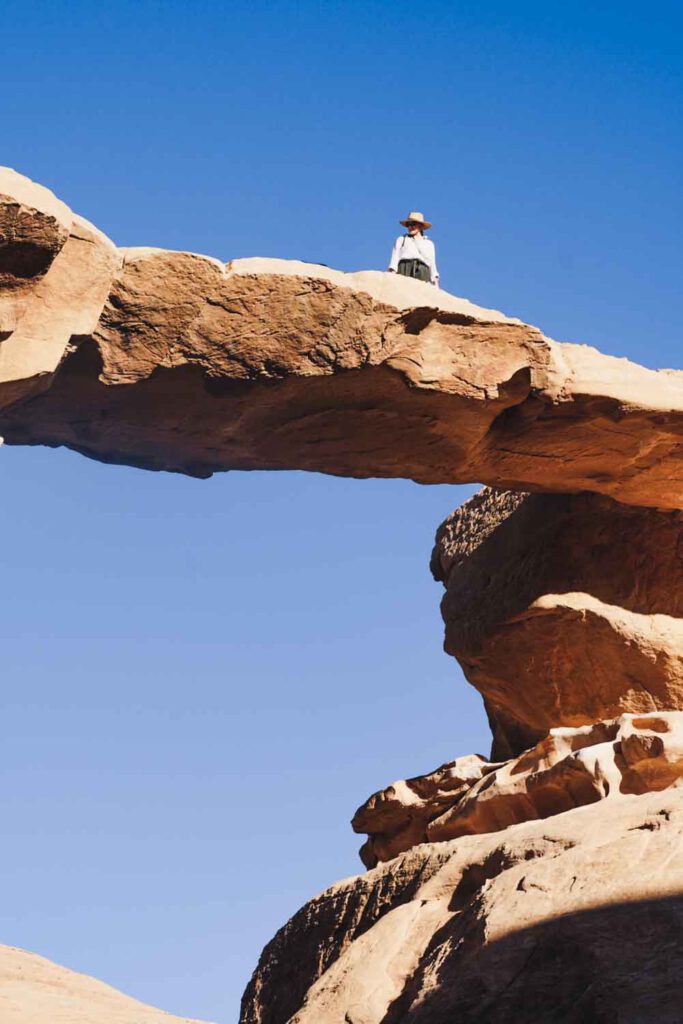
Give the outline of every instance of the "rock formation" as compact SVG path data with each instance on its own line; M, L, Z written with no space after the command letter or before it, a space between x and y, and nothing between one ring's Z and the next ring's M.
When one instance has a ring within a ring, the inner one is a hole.
M444 841L464 836L498 831L525 821L546 818L588 804L666 789L683 780L683 712L663 712L638 716L628 715L578 728L555 728L534 747L508 762L492 765L476 755L447 764L426 776L396 783L372 796L355 814L352 824L355 830L371 836L361 851L361 859L369 869L421 843Z
M311 265L277 260L236 260L227 265L209 257L150 249L118 249L49 193L13 172L0 171L0 431L9 443L65 445L102 460L203 476L231 468L296 468L354 476L404 476L426 483L474 481L530 490L599 492L635 505L678 509L683 503L683 373L650 371L583 346L553 343L537 329L424 284L377 272L346 274Z
M243 999L241 1024L538 1024L545 1021L679 1024L683 996L683 372L647 370L580 345L558 344L526 324L420 283L377 272L347 274L303 263L249 258L224 264L208 256L151 249L120 249L46 190L10 170L0 170L0 430L9 444L65 445L100 460L204 476L227 469L292 468L355 476L407 477L424 483L480 481L490 485L450 516L438 531L431 570L444 587L445 646L483 697L493 732L492 760L471 754L375 793L355 814L353 828L369 836L360 854L369 872L338 884L307 904L268 944ZM2 1021L156 1021L156 1011L126 1005L93 982L68 982L70 989L82 987L87 1008L64 1017L60 969L33 960L20 970L37 979L45 1010L25 986Z
M551 726L576 726L628 712L638 713L683 707L683 513L628 507L596 495L531 495L485 489L450 516L438 531L431 570L447 589L441 608L446 625L446 650L458 658L468 679L483 694L494 732L493 758L512 757L547 734Z
M0 946L0 1021L4 1024L200 1024L200 1022L174 1016L148 1006L117 991L104 983L67 969L29 952L6 946Z
M683 789L588 805L545 820L528 822L498 832L421 845L359 877L343 880L304 906L268 944L243 999L241 1024L538 1024L557 1020L568 1024L678 1024L681 1019L681 973L683 953Z

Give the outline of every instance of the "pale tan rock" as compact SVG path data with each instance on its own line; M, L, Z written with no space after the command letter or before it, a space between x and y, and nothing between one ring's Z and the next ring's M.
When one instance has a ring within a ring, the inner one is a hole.
M0 946L0 1021L4 1024L199 1024L199 1022L177 1017L151 1007L129 997L101 982L58 965L38 955L8 946Z
M47 293L35 291L18 327L5 327L0 360L0 398L15 405L0 415L0 431L10 443L64 444L101 460L203 475L232 468L293 468L356 476L408 477L423 482L484 482L551 491L594 490L633 504L676 508L683 505L683 374L654 372L581 346L557 345L535 328L427 285L376 271L346 274L315 265L277 260L235 260L226 266L209 257L142 248L116 251L119 267L109 288L112 253L100 235L89 247L65 244L44 278ZM16 320L11 287L0 291L0 323ZM35 393L37 378L45 393L19 405L16 399Z
M577 726L624 713L683 708L683 514L624 506L595 495L529 495L485 489L450 516L439 530L431 564L434 574L447 588L441 607L446 627L445 649L459 659L467 678L483 694L494 734L494 758L499 760L518 753L560 725Z
M681 955L683 944L683 789L675 788L662 793L633 796L574 809L544 821L527 822L496 833L419 846L364 875L342 881L303 907L267 946L242 1002L241 1024L448 1024L534 1024L553 1020L579 1024L678 1024L682 1002Z
M28 398L49 387L55 371L73 346L77 346L94 330L122 259L113 244L87 221L75 215L49 191L9 169L0 168L0 408Z
M490 764L475 755L474 771L465 771L466 757L450 763L423 777L395 783L370 797L353 818L353 830L370 835L359 853L364 864L370 868L424 842L439 842L465 835L498 831L524 821L549 817L583 805L666 788L683 782L683 712L657 712L635 716L628 713L615 720L598 722L579 728L558 728L519 757L502 764Z

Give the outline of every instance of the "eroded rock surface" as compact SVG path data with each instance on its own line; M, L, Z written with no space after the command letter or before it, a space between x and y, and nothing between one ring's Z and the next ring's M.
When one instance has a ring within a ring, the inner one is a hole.
M430 774L396 782L371 796L357 811L352 821L352 826L356 832L368 834L370 838L361 849L360 856L366 867L374 867L380 861L389 860L413 846L426 841L429 823L455 804L479 780L496 768L479 754L464 756L443 765Z
M116 274L122 265L122 258L111 241L84 219L74 214L49 191L7 168L0 168L0 410L40 393L53 383L55 372L70 351L94 331Z
M200 1024L200 1022L174 1016L146 1005L93 978L72 971L35 954L7 946L0 946L0 1021L4 1024Z
M630 796L587 806L544 820L516 825L502 832L419 846L363 875L340 882L301 909L265 949L242 1003L241 1024L478 1024L533 1024L554 1020L577 1024L679 1024L681 1000L680 974L683 963L683 790L677 788L655 795Z
M667 788L683 781L683 711L639 715L625 715L613 721L597 722L581 728L557 728L523 755L502 764L492 764L477 755L446 764L428 775L395 783L372 796L355 814L352 824L355 831L370 835L359 854L369 869L421 843L443 841L465 836L498 831L527 820L547 818L584 805Z
M631 508L596 495L533 495L484 489L452 514L439 529L432 559L432 571L447 589L442 604L446 650L458 658L469 681L483 694L494 734L493 757L498 760L515 755L542 738L554 725L578 726L626 712L640 713L661 709L683 709L683 515L677 511Z
M9 443L66 445L100 460L206 476L230 468L293 468L356 476L408 477L423 482L484 482L552 491L590 490L610 494L627 503L673 507L683 505L683 373L650 371L583 346L558 345L528 325L417 282L378 272L345 274L317 266L278 260L238 260L226 265L209 257L150 249L119 250L47 192L10 171L0 172L0 264L5 272L0 281L0 431Z
M529 325L417 282L378 272L347 273L281 260L232 260L152 249L120 249L48 191L12 171L0 169L0 432L10 444L64 445L104 461L206 476L218 470L292 468L354 476L407 477L424 483L477 481L538 494L485 492L448 519L438 536L432 568L445 585L446 645L484 696L494 734L493 763L472 755L376 794L357 813L354 827L369 834L363 862L387 864L335 886L303 908L267 946L243 1001L242 1024L449 1024L591 1020L601 1024L680 1021L683 932L682 788L683 632L683 372L648 370L579 345L557 344ZM3 1021L156 1024L159 1013L30 955L0 950L0 1008Z

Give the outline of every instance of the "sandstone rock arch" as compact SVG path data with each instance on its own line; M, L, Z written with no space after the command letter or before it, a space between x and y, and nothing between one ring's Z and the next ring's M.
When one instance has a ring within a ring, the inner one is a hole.
M101 460L202 475L232 468L294 468L354 476L404 476L423 482L479 482L527 490L599 492L630 504L668 508L683 506L683 372L651 371L584 346L554 343L536 328L420 283L377 272L349 274L291 261L248 259L225 264L207 256L150 249L120 249L46 190L7 168L0 173L0 431L9 444L63 444Z
M552 1001L558 977L570 976L561 1006L574 1006L591 986L590 1012L608 1024L610 996L634 1024L643 1005L672 1021L683 996L668 967L632 978L643 945L635 942L626 976L604 930L646 920L654 942L681 944L680 843L683 795L683 371L652 371L584 346L553 342L535 327L422 284L371 271L349 274L292 261L249 259L224 264L208 256L145 248L121 249L44 188L9 169L0 169L0 432L9 444L65 445L97 460L201 476L232 469L305 469L356 477L406 477L424 483L480 481L488 485L438 530L431 570L445 588L446 647L484 697L494 737L493 762L474 754L378 792L358 811L353 825L370 836L362 854L370 873L341 883L304 907L267 947L243 1002L243 1024L429 1024L457 1005L478 1021L489 1006L526 1014L518 978L538 976L518 953L551 937L558 949L546 989ZM558 934L588 946L584 960L563 949ZM593 968L595 955L607 948L605 989ZM513 979L498 992L496 964ZM510 915L525 922L511 939ZM603 914L608 898L623 909ZM590 893L594 876L605 892Z

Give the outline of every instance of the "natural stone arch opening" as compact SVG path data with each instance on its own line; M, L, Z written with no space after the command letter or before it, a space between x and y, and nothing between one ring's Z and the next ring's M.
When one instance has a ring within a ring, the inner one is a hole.
M353 275L282 261L236 261L227 267L208 257L151 250L119 250L42 188L6 170L1 180L0 429L9 444L66 445L100 460L203 476L230 468L299 468L350 476L406 477L428 483L480 480L504 491L547 492L520 498L488 491L446 521L433 564L446 587L447 642L487 701L496 752L506 763L478 765L472 778L458 762L374 794L356 824L370 835L368 865L427 842L434 845L532 819L558 816L571 807L669 788L683 772L680 716L683 655L680 609L674 597L680 580L683 430L683 373L649 371L580 346L553 343L535 328L424 286L369 272ZM243 1019L263 1023L258 992L272 967L266 957ZM425 967L419 951L404 971L407 994ZM571 558L595 529L584 567ZM338 991L335 948L329 958L334 1000ZM325 1007L329 992L324 979L312 995ZM634 557L610 535L633 537ZM563 556L548 560L549 545Z

